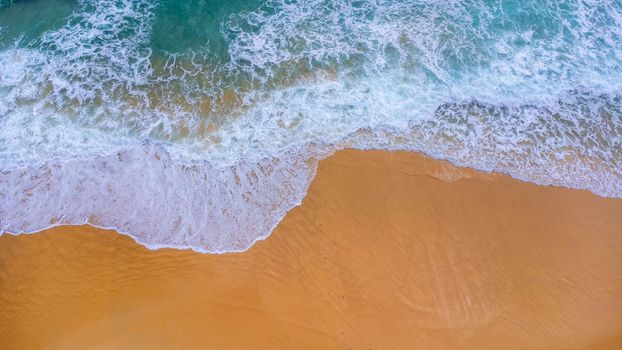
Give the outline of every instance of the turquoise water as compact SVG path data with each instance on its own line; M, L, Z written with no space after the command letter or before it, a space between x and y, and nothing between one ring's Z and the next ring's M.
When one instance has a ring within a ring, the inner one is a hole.
M622 197L622 1L495 1L473 0L456 1L410 0L364 1L327 0L179 1L108 0L92 1L40 0L0 2L0 229L12 232L33 232L52 225L88 223L125 232L149 247L191 248L203 252L242 250L268 235L285 213L303 199L318 160L341 148L412 150L482 170L503 172L529 182L590 190L601 196Z
M34 1L20 1L2 0L0 3L0 21L2 29L0 39L2 47L12 46L16 43L21 46L25 46L30 42L40 37L44 32L61 28L76 6L77 2L64 0Z

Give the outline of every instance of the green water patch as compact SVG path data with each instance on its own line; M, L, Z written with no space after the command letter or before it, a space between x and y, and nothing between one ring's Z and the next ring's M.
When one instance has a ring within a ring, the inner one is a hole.
M190 51L204 51L208 50L210 55L222 60L227 60L227 44L221 33L221 23L226 22L230 15L258 8L262 2L258 0L194 0L188 1L162 0L156 8L152 32L151 45L155 52L182 53Z
M14 45L16 42L19 47L24 47L30 44L41 36L44 32L57 29L63 26L78 4L77 0L0 0L0 48Z

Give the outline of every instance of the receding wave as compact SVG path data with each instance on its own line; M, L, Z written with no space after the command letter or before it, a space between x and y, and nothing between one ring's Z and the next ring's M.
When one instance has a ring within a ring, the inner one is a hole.
M397 0L357 2L344 0L199 2L122 0L76 1L53 0L64 21L50 20L45 31L38 25L29 29L7 19L34 13L39 2L0 2L0 230L15 233L33 232L55 225L88 223L125 232L147 247L189 248L203 252L241 251L268 235L285 213L303 199L319 160L341 148L412 150L481 170L503 172L529 182L589 190L601 196L622 197L622 3L618 1L467 1Z

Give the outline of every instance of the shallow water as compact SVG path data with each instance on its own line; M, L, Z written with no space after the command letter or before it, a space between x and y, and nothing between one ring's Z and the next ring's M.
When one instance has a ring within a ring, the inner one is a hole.
M206 252L241 251L268 234L290 208L300 203L314 174L317 160L341 148L415 150L465 166L506 173L529 182L586 189L602 196L622 197L622 1L337 1L120 1L1 0L0 15L0 229L12 232L33 232L53 225L88 223L129 233L146 246L188 248Z

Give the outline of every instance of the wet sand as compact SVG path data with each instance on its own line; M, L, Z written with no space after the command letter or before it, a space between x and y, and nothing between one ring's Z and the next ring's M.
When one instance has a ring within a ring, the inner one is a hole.
M88 227L59 227L36 235L0 236L0 349L166 349L171 348L208 349L622 349L622 200L601 198L585 191L530 185L502 175L483 174L407 152L342 151L322 162L304 203L290 212L270 237L243 253L212 255L166 249L151 252L124 235Z

